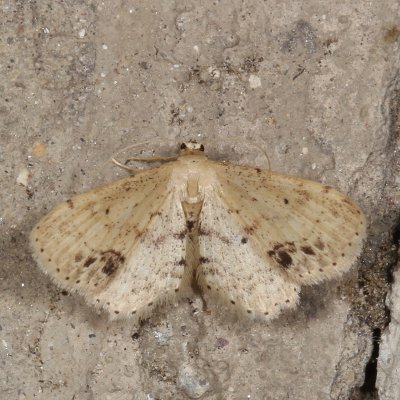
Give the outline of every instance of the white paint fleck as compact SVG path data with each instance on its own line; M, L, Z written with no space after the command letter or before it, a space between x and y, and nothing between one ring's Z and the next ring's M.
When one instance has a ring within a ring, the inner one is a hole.
M217 69L213 67L209 67L208 70L208 72L213 79L219 79L220 77L220 71Z
M20 171L16 181L19 184L26 187L28 186L28 181L30 174L28 170L24 166Z
M261 81L260 77L259 77L255 75L251 74L249 78L249 80L250 88L254 89L260 87L261 87Z

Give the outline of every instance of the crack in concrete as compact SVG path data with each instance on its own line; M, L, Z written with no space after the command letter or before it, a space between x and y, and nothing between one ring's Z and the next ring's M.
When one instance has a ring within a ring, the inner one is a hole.
M386 198L390 199L390 190L396 187L394 180L396 172L399 168L399 163L396 152L397 144L400 137L400 72L398 70L388 86L382 105L382 114L385 118L387 128L388 126L389 136L385 148L388 168L384 170L384 181L382 185L382 198ZM365 377L363 385L359 388L360 400L379 400L378 389L376 385L378 370L378 362L381 338L382 334L389 325L391 321L391 311L385 304L384 309L386 317L382 324L372 327L372 350L370 358L365 367ZM382 220L388 220L388 229L390 237L385 268L386 276L387 290L383 293L385 301L393 283L393 270L399 261L400 239L400 214L397 210L393 219L393 210L390 209L390 202L388 201L383 212L383 216Z

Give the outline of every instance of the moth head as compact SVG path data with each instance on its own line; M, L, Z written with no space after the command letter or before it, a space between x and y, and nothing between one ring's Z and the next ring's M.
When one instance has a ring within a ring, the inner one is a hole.
M204 152L204 145L196 142L195 141L191 141L189 142L185 142L181 144L180 149L180 155L186 155L203 154Z

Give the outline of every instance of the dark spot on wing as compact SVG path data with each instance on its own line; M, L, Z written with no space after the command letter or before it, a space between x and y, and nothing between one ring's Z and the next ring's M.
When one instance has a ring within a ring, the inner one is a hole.
M214 237L226 244L231 244L231 240L229 238L222 235L218 232L210 229L205 229L200 226L199 230L198 232L199 236L209 236Z
M276 260L283 268L288 269L293 263L292 257L285 251L279 251L277 255Z
M103 273L109 276L112 275L125 260L125 258L121 253L114 250L108 250L110 251L102 252L101 261L105 263L102 269Z
M187 227L189 232L191 232L194 226L194 221L190 221L190 220L186 222Z
M165 242L165 241L167 237L166 235L161 235L155 239L154 242L155 247L159 248L160 245L164 242Z
M184 231L182 232L173 234L174 238L181 240L183 240L186 236L186 231Z
M206 230L200 227L199 232L198 232L200 236L209 236L211 235L211 231L210 230Z
M71 207L71 209L75 207L74 206L72 199L69 199L66 201L70 209Z
M268 251L267 254L277 262L282 268L287 269L293 264L293 260L289 253L290 252L296 252L295 248L294 243L290 242L290 244L294 246L291 248L284 248L285 246L281 244L276 244L273 249ZM290 251L294 248L294 251Z
M301 250L304 251L302 252L308 255L315 255L315 253L311 246L301 246Z
M96 261L98 259L95 257L88 257L83 265L86 269L88 267Z
M200 257L199 262L202 264L209 263L210 261L208 258L204 257Z
M185 259L182 258L180 261L176 262L177 265L184 266L186 265L186 263Z
M105 214L108 215L110 210L108 207L105 211Z
M288 199L284 198L284 203L287 204L289 203Z
M294 242L286 242L284 243L276 243L273 248L272 253L274 253L274 254L279 250L285 251L290 253L294 253L298 251ZM269 253L272 251L268 252Z
M260 221L255 221L250 225L248 225L244 227L244 229L245 233L250 235L254 233L258 228L260 224Z
M248 242L248 238L246 237L242 237L241 242L242 244L246 244Z

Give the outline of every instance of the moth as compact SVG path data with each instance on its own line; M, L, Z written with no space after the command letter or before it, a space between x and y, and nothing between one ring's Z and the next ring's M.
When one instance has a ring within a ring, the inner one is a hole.
M108 311L112 318L125 317L144 318L159 304L175 301L189 286L200 288L203 293L215 297L241 314L268 320L278 316L280 311L297 306L301 285L310 285L339 276L348 271L360 253L366 233L365 215L351 199L327 185L252 167L209 160L204 153L204 145L191 142L182 144L179 155L174 160L76 196L59 205L39 222L32 232L30 239L34 257L39 265L60 287L83 295L88 303Z

